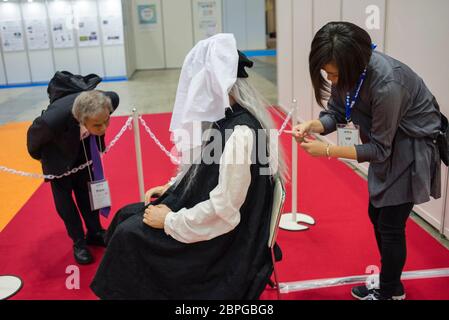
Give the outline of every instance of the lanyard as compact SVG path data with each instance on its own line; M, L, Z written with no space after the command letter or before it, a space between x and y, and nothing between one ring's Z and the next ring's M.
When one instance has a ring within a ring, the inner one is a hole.
M362 86L366 78L367 70L368 69L365 69L360 77L355 94L351 99L349 91L346 96L346 119L347 123L348 123L352 122L351 116L352 110L357 100Z
M351 115L352 113L352 109L354 106L357 100L362 86L366 78L367 73L367 69L365 67L365 69L360 77L355 94L351 99L349 91L346 96L346 119L347 123L353 122L352 121ZM377 48L377 45L373 43L371 47L373 51Z

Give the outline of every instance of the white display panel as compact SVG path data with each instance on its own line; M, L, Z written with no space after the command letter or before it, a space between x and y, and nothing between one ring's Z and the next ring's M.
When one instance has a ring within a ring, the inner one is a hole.
M94 0L81 0L79 1L73 2L73 11L75 19L76 34L78 49L78 54L81 74L84 75L94 73L104 78L105 73L104 68L104 64L100 38L99 23L97 2Z
M406 63L419 74L437 99L443 113L449 116L449 77L449 65L447 61L447 53L449 49L449 21L446 16L449 11L449 1L443 0L432 0L425 2L417 0L396 0L387 2L387 27L385 48L387 54ZM415 208L419 214L440 231L444 220L443 211L445 215L449 215L449 208L444 208L443 199L439 199ZM442 166L444 174L447 167ZM443 190L445 196L449 196ZM417 17L412 19L409 17Z
M113 78L126 76L126 66L122 11L122 0L35 0L33 1L6 1L0 2L0 24L2 63L0 71L0 84L17 84L36 83L49 81L57 70L65 70L78 74L95 73L99 75Z
M163 23L164 27L164 38L165 50L166 68L177 68L181 67L187 54L193 46L193 30L192 19L191 0L164 0L162 3L163 7L164 19Z
M277 15L277 72L278 94L278 105L286 111L289 112L291 109L291 102L293 98L293 39L292 0L277 1L276 13Z
M108 46L103 48L105 64L105 77L109 78L114 77L112 78L119 77L125 77L127 76L125 51L123 46Z
M109 16L102 16L100 21L101 27L103 45L105 46L124 45L124 40L122 24L122 16L115 16L111 15Z
M125 49L126 63L127 77L130 79L136 70L136 46L134 36L130 36L134 34L134 27L132 15L134 11L133 5L132 1L123 1L122 4L124 33L128 35L124 38L125 42Z
M93 73L101 77L105 76L103 65L103 58L101 49L97 47L88 47L84 48L79 48L80 71L81 75L85 75Z
M344 21L348 21L356 24L364 28L370 35L373 41L377 46L377 50L384 52L385 20L386 15L385 10L386 5L385 0L342 0L343 8L342 17Z
M207 38L217 33L221 33L223 29L222 24L222 0L193 0L192 3L193 18L194 28L194 40L196 44L199 41Z
M22 26L22 23L20 19L14 20L8 20L0 21L0 34L2 41L2 49L5 53L9 52L24 51L25 49L25 43L24 34Z
M3 56L0 49L0 85L5 85L6 83L6 79L4 67L3 60Z
M102 38L102 42L104 46L110 46L123 45L124 43L123 18L121 0L98 0L98 6L100 14L100 22Z
M54 54L55 64L55 70L58 71L68 71L74 74L80 74L80 71L78 61L78 56L76 50L74 50L69 48L67 49L56 49Z
M22 15L24 20L26 37L27 41L28 53L30 63L31 79L32 82L44 82L49 80L53 75L55 70L54 69L52 52L50 48L50 36L49 27L47 23L47 14L45 2L41 0L40 1L26 2L22 2Z
M332 1L324 0L313 0L313 20L314 24L312 37L309 42L309 53L310 51L310 45L312 41L314 36L323 26L332 21L342 21L342 0L336 0ZM322 109L316 101L315 97L313 95L312 101L313 106L313 110L312 117L317 119ZM337 143L337 138L336 134L332 134L327 136L328 139L334 143ZM307 73L308 78L310 79L309 73ZM313 87L311 87L312 93L313 94Z
M310 81L308 77L308 58L313 31L312 27L313 23L312 16L307 13L312 11L313 5L311 0L305 1L293 1L293 6L290 15L292 15L292 26L293 56L294 58L292 67L293 71L292 77L293 81L293 98L297 99L298 111L298 119L305 120L312 118L312 89ZM289 109L291 109L293 105L289 104Z
M100 34L97 16L81 16L77 18L77 32L78 30L77 37L78 45L80 48L85 47L98 47L100 44Z
M77 50L75 41L73 9L70 1L66 0L48 1L47 7L50 20L51 32L52 36L53 50L55 69L57 71L68 71L75 74L79 74L80 73Z
M266 19L265 4L265 0L245 0L246 8L246 31L247 37L246 50L257 50L266 49Z
M245 50L247 49L247 38L246 25L247 27L246 18L247 14L246 9L246 0L223 0L223 31L227 33L231 33L235 36L237 43L238 48Z
M57 53L57 49L64 48L74 48L75 46L74 21L73 12L71 1L67 0L53 0L51 1L47 1L47 5L50 22L50 26L52 37L53 47Z
M228 33L232 33L236 37L238 48L242 50L259 50L266 49L266 35L265 0L223 0L223 32Z
M166 68L164 46L161 1L159 0L132 0L133 4L132 17L133 15L134 40L136 47L136 68L141 70L150 69L155 69Z
M41 50L50 49L50 40L47 23L46 24L46 19L26 19L25 22L25 32L28 45L28 48L30 51L35 50Z
M60 18L56 17L50 20L50 27L52 36L53 46L55 49L66 48L71 48L75 47L75 39L73 30L73 26L70 26L67 18Z
M5 53L4 56L6 71L6 75L8 84L11 85L27 83L31 82L29 67L27 54L24 50L23 52L9 53Z
M127 75L126 66L126 60L124 42L123 17L121 1L119 0L98 0L98 6L100 14L100 20L101 32L103 47L103 56L105 68L105 77L124 77Z
M28 83L31 82L30 72L27 53L25 50L26 48L24 44L24 33L21 13L20 4L15 2L0 2L0 23L3 27L1 32L2 36L3 57L5 65L5 72L8 84ZM6 46L8 50L4 50ZM13 51L9 51L12 47Z

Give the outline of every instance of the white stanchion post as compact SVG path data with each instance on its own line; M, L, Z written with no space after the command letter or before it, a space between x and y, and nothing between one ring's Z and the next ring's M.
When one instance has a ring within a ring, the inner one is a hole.
M315 225L315 220L310 216L306 214L297 212L298 210L297 206L298 202L298 145L294 138L292 141L292 212L283 214L281 217L279 225L281 229L289 231L301 231L308 230L309 227L299 223L305 223L311 225ZM292 119L292 129L296 126L298 122L298 114L297 101L298 100L294 99L292 105L293 110Z
M144 187L143 166L142 161L141 144L140 135L139 116L136 108L132 109L133 115L133 125L135 145L136 155L137 168L138 178L139 193L140 197L140 201L143 202L145 201L145 191Z

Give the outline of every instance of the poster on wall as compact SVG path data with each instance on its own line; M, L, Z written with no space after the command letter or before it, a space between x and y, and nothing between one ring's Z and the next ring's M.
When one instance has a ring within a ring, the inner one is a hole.
M101 23L103 39L103 45L120 45L124 43L123 36L122 18L119 16L110 16L101 18Z
M198 26L200 31L204 38L207 38L216 34L219 32L218 19L218 15L217 2L212 0L213 1L198 1Z
M98 24L97 17L80 17L78 21L78 42L80 47L100 46L100 44Z
M0 21L0 30L3 52L23 51L25 49L24 44L24 39L22 27L20 20L13 20L9 21Z
M63 18L56 18L51 20L51 28L53 43L54 48L71 48L75 45L74 41L73 26L73 18L69 19Z
M145 5L139 5L137 6L137 10L139 25L141 29L153 30L157 28L158 24L157 5L155 4L147 4Z
M36 50L49 49L50 45L49 36L46 20L38 19L31 20L26 20L25 25L28 44L28 50Z

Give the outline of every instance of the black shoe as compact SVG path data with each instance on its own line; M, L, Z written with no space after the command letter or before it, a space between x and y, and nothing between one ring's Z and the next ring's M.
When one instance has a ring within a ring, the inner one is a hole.
M93 234L89 234L88 232L86 239L86 244L89 245L95 246L106 247L105 238L105 230L101 230Z
M396 300L391 297L385 297L380 295L379 290L378 292L375 288L373 292L373 293L368 295L364 300L369 300L373 301L382 300Z
M92 255L86 246L85 242L83 241L78 241L73 245L74 255L75 259L77 263L82 265L89 264L93 262L93 257Z
M406 296L403 287L401 286L397 289L394 295L390 297L382 297L380 294L379 289L369 289L364 285L360 286L354 287L351 289L351 293L353 297L359 300L404 300Z

